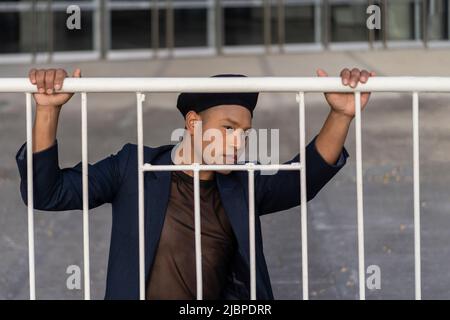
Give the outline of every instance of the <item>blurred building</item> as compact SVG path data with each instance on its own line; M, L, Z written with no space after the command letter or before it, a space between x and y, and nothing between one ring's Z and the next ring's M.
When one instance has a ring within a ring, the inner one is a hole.
M430 47L450 45L450 0L147 0L82 0L78 1L42 0L22 0L10 1L0 0L0 62L44 62L87 59L153 58L182 55L226 54L237 52L283 52L309 50L364 48L380 48L417 46ZM366 27L367 7L376 3L381 9L382 29L370 30ZM81 29L70 30L66 27L67 7L76 4L81 10Z

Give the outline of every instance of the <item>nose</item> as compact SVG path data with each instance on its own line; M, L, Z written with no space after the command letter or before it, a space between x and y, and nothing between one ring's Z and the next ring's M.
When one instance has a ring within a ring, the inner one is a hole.
M233 135L233 146L235 149L235 151L239 150L243 147L244 143L244 133L242 129L236 129Z

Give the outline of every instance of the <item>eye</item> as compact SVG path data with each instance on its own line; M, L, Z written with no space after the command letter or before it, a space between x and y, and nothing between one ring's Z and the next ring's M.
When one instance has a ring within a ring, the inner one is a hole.
M228 134L232 134L234 132L234 128L231 126L230 126L224 125L226 126L222 126L226 129L226 133Z

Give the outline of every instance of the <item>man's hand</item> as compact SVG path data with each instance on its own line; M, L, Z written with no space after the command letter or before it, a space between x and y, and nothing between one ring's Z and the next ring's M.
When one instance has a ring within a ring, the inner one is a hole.
M57 93L57 91L62 89L64 80L67 76L67 72L62 69L43 69L39 70L33 69L29 71L29 78L31 83L37 85L38 93L33 94L36 104L36 108L35 119L33 129L33 152L38 152L47 149L55 143L59 116L62 105L66 103L73 95L73 93ZM81 69L76 69L72 76L77 78L81 77Z
M354 93L347 93L329 92L325 93L325 97L333 112L340 115L343 115L351 119L355 116L355 108ZM350 71L347 67L340 72L342 84L350 86L351 88L355 88L359 82L366 83L370 77L376 76L374 72L369 72L365 70L359 70L358 68L354 68ZM365 107L368 101L370 96L370 92L361 92L361 110ZM320 77L327 77L328 75L325 71L321 69L317 69L317 75Z
M64 79L67 77L67 72L63 69L31 69L29 73L29 78L31 83L37 85L38 93L33 94L37 107L60 107L68 101L73 95L73 93L57 93L63 86ZM77 68L73 73L73 77L77 78L81 78L81 70Z

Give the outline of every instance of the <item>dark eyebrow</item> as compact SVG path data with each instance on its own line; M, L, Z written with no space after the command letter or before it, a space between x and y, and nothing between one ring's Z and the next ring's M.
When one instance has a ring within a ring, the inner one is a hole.
M239 127L239 123L235 121L228 117L224 120L227 121L233 124L234 125ZM251 129L251 127L247 127L242 129L245 131Z

